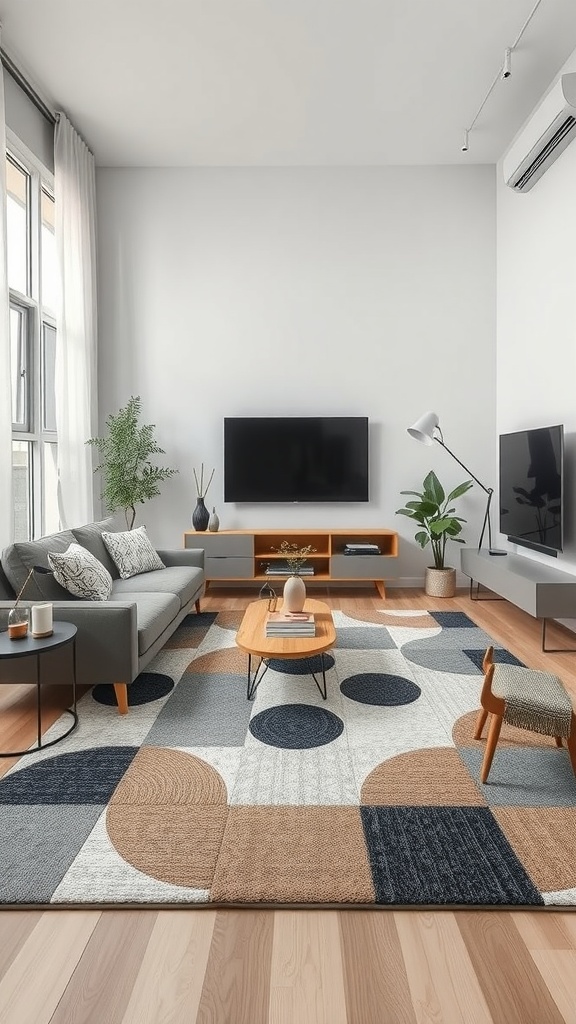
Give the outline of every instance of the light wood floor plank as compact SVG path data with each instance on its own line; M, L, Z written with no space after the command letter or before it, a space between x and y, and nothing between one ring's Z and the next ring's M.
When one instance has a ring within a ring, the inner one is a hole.
M338 911L279 911L275 913L273 950L271 967L269 1024L348 1024L345 995L338 915Z
M345 910L339 914L345 989L348 1020L357 1024L381 1024L385 1020L386 1024L417 1024L412 1004L411 995L393 913L384 910L370 911Z
M468 955L454 915L450 912L414 912L394 914L417 1022L448 1021L454 1024L492 1024L493 1018L490 1013Z
M122 1020L144 957L147 944L157 916L155 911L119 911L103 912L49 1024L97 1024L119 1024Z
M547 950L576 949L576 917L568 913L555 913L551 911L537 915L526 912L512 912L510 916L524 943L531 952L535 950ZM573 920L572 934L570 934L570 924L571 916Z
M572 1024L576 1021L576 950L536 950L532 954L535 963L548 988L549 992L562 1016L563 1020Z
M177 1024L196 1020L204 976L209 955L216 915L215 911L183 911L159 911L121 1024Z
M273 933L273 912L245 909L218 912L213 934L213 941L205 976L196 1024L218 1024L222 1022L233 1024L267 1024Z
M42 915L42 911L0 911L0 979L2 978L25 942L38 923Z
M77 913L73 911L61 911L55 914L44 913L0 982L0 1024L48 1024L72 974L100 918L100 912L94 911Z
M478 910L473 912L462 911L457 914L457 921L486 1000L496 1024L560 1024L563 1020L529 953L519 935L509 915Z

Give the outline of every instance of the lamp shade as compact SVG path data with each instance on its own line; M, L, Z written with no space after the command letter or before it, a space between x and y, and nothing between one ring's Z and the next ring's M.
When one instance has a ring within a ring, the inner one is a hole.
M429 411L424 414L410 427L407 430L411 437L427 445L432 445L434 440L434 431L439 423L439 418L436 413Z

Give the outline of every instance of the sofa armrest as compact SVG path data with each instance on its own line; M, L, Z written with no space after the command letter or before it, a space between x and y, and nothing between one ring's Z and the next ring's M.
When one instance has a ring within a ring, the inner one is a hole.
M192 566L204 569L205 565L204 553L204 549L200 548L197 549L191 548L181 549L158 549L158 554L166 566Z
M137 607L134 602L100 602L71 600L53 603L53 619L67 621L77 626L76 651L77 681L79 685L93 685L103 682L132 682L138 672L138 650ZM61 677L63 659L53 658L45 682L58 682L67 681L67 676ZM7 681L19 662L27 662L26 657L15 661L0 662L0 681ZM8 612L15 602L0 601L0 629L6 629ZM30 608L31 602L21 602Z

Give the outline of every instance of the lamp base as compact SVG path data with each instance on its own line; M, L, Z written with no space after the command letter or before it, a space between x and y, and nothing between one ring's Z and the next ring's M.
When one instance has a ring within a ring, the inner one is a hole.
M502 549L495 549L491 548L490 550L489 548L489 555L494 556L505 556L509 553L508 552Z

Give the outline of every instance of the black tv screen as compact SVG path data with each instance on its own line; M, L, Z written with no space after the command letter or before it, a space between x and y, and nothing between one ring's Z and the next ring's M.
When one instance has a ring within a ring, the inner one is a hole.
M500 461L499 472L500 494L500 529L512 542L550 554L555 555L563 549L563 487L564 441L562 424L500 435Z
M224 420L224 500L229 502L368 502L368 417L231 417Z

